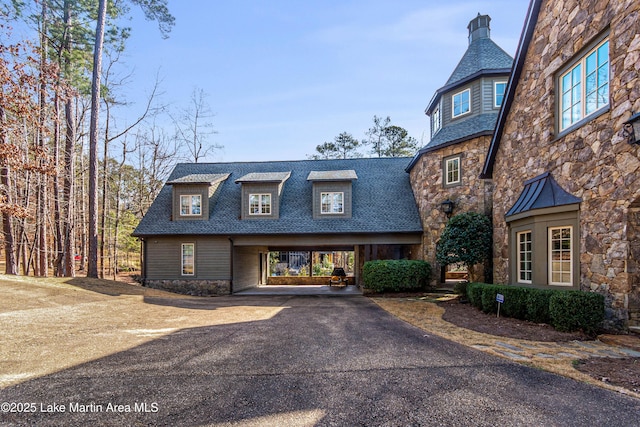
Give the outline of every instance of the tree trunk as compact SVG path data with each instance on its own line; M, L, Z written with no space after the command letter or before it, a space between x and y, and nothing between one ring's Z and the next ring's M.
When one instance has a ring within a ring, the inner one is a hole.
M48 275L47 224L46 218L48 209L47 185L48 183L47 175L40 171L38 190L38 203L37 216L38 220L37 243L36 247L37 253L37 270L36 275L45 277ZM39 118L38 143L43 155L46 151L44 132L46 109L46 82L45 71L48 46L46 33L47 13L47 2L42 2L42 10L41 19L42 21L40 73L39 110L40 114ZM43 162L44 158L39 160Z
M94 49L94 60L92 76L91 105L89 158L89 221L88 244L89 248L87 277L98 278L98 245L97 224L98 208L97 185L97 172L98 168L97 155L98 126L99 118L102 52L103 48L107 0L100 0L96 28L96 33Z
M15 237L12 224L13 218L9 210L3 210L2 215L4 239L5 257L5 274L17 275L17 265L15 249ZM11 186L10 171L7 160L3 158L0 170L0 182L5 200L6 205L11 205ZM5 114L4 106L0 105L0 144L7 144L6 135L4 130Z

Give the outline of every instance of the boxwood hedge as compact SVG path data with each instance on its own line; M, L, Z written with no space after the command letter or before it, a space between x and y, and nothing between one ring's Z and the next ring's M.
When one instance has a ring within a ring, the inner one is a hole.
M470 283L467 287L467 296L471 304L486 313L497 313L498 304L495 297L499 293L504 296L504 303L501 304L500 313L505 316L526 320L538 323L546 323L561 331L572 331L581 330L587 334L593 335L597 333L604 318L604 296L593 292L555 290L477 283Z
M376 292L390 292L407 291L425 289L428 285L431 274L431 267L428 262L416 260L376 260L365 262L363 268L363 279L365 287Z

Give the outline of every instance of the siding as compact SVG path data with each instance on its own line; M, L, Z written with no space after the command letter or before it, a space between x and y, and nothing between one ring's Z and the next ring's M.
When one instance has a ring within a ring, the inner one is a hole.
M234 254L233 267L234 271L233 278L233 291L236 292L245 289L258 286L260 279L260 252L267 253L267 247L234 247Z
M186 236L182 237L160 237L148 239L146 247L147 279L195 279L226 280L230 279L230 243L227 238L219 237L209 237ZM195 243L195 276L182 276L181 271L181 243Z
M206 185L199 185L173 184L173 220L180 221L207 220L209 219L209 197L211 196L210 191L210 186ZM201 209L201 215L196 216L180 217L180 195L200 195L202 204Z
M279 216L279 187L281 187L279 183L242 183L242 219L258 220L271 219L277 219ZM271 194L271 215L249 215L249 194Z
M331 182L323 181L313 182L313 219L329 219L336 218L343 219L352 217L352 185L351 181ZM343 205L344 214L321 214L321 192L344 192Z

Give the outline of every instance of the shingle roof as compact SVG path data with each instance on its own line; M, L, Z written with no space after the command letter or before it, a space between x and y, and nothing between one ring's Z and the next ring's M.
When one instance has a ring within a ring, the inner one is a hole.
M281 182L286 181L289 177L291 172L289 171L287 172L275 172L257 173L255 172L249 173L235 180L236 183L251 182L261 182L265 183L270 182Z
M498 115L497 111L474 116L458 121L456 121L440 129L436 135L431 139L429 143L417 152L407 167L407 171L410 171L422 155L429 152L473 138L484 135L492 135Z
M373 158L368 159L287 161L279 162L217 163L177 164L169 179L170 183L192 174L230 174L231 178L221 183L211 207L209 220L171 221L172 186L165 185L134 232L133 236L170 235L226 235L259 234L267 235L282 234L353 233L422 233L420 217L410 184L409 175L404 171L409 158ZM352 182L353 193L352 218L341 219L337 218L314 220L312 209L312 182L306 179L311 171L333 171L337 170L354 170L358 178ZM240 219L241 207L241 184L234 182L238 178L253 173L270 173L291 170L291 175L284 185L280 206L280 219Z
M348 181L357 179L357 173L353 170L338 170L336 171L311 171L308 176L306 180L313 181Z
M582 199L572 195L564 190L555 180L551 174L547 172L524 182L524 187L517 201L506 214L505 217L509 217L518 214L532 210L580 203Z
M229 174L225 173L220 174L191 174L180 177L174 180L168 181L167 184L207 184L211 185L217 182L223 181L228 178Z
M467 50L444 86L454 85L484 70L510 69L513 62L513 58L489 38L479 38L470 43Z

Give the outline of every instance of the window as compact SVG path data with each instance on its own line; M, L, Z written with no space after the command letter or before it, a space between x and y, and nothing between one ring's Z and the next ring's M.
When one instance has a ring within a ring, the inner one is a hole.
M470 112L470 89L467 89L454 95L453 96L452 109L453 107L452 115L454 118L467 113Z
M609 105L609 43L606 39L582 57L560 76L559 80L560 108L560 131L564 130L588 116Z
M201 214L201 195L180 195L180 215L185 216L193 216Z
M249 215L271 215L271 194L249 194Z
M456 156L445 160L445 174L444 181L446 186L458 184L461 182L460 173L460 156Z
M494 85L494 106L495 108L499 108L501 106L504 99L505 94L506 90L507 82L495 82Z
M517 272L518 282L523 283L532 283L532 232L530 231L521 232L517 234L517 242L518 246L517 253L518 263Z
M182 244L182 275L189 276L193 276L195 273L195 255L194 257L195 249L195 244L191 243Z
M553 285L572 286L572 227L556 227L554 228L549 228L549 284Z
M340 214L344 213L344 208L343 204L344 192L321 192L321 214Z
M432 114L432 135L434 134L440 129L441 125L441 119L440 108L438 105L434 110Z

